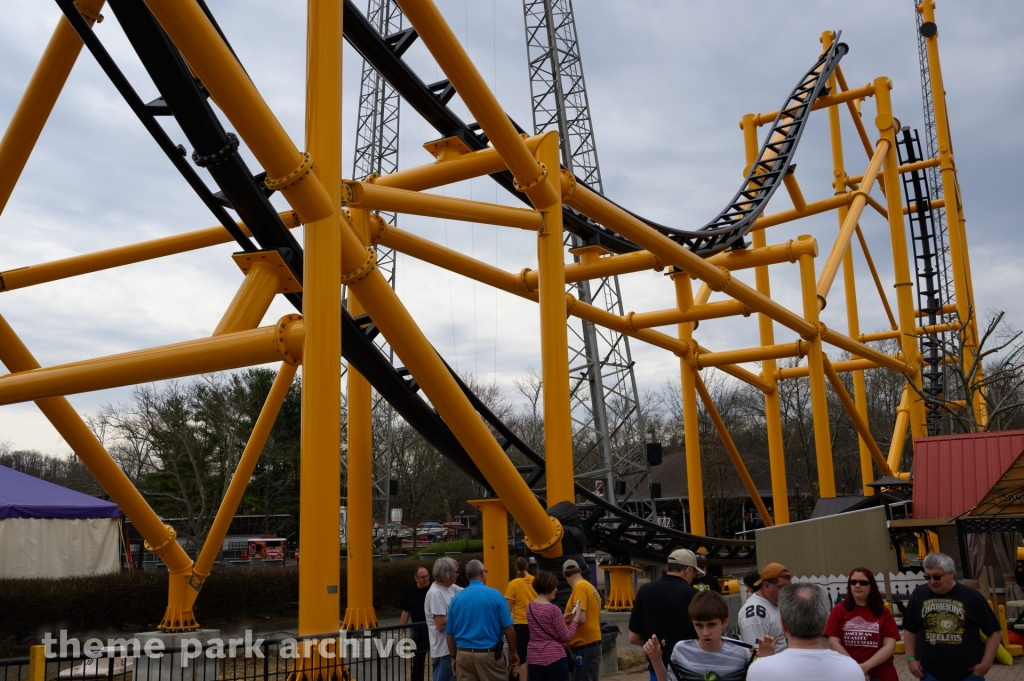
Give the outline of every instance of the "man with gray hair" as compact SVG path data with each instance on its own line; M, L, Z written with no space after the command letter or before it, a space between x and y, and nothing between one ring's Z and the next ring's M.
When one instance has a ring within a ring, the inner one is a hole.
M927 681L954 681L982 679L992 666L1001 640L999 623L981 592L956 582L954 577L955 563L949 556L939 553L930 553L924 558L923 565L927 583L916 588L908 601L903 623L907 666L912 675ZM987 641L983 643L979 633L987 635Z
M830 612L830 603L823 588L815 584L796 583L782 588L779 594L778 604L782 628L788 641L787 649L777 654L772 654L774 646L762 643L758 656L747 672L747 681L789 681L797 679L805 681L865 681L865 674L852 658L822 647L820 639Z
M446 630L447 647L452 659L452 667L459 681L507 681L507 666L503 659L503 635L509 646L509 663L513 668L519 664L516 638L512 619L503 594L486 586L487 571L480 560L470 560L466 566L466 574L469 581L468 587L456 596L451 602Z
M442 557L434 561L432 572L434 580L427 593L424 602L424 612L428 631L432 664L432 681L455 681L455 677L445 635L450 604L455 595L463 589L455 584L458 574L458 563L451 557Z

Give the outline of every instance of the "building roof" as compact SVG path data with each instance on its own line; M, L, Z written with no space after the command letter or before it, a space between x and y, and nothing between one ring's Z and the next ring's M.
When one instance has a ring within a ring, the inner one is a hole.
M121 518L123 514L116 504L81 493L2 466L0 466L0 519L19 518L52 519Z
M1024 430L921 438L914 440L913 506L915 519L926 518L946 518L959 516L975 508L1024 451Z

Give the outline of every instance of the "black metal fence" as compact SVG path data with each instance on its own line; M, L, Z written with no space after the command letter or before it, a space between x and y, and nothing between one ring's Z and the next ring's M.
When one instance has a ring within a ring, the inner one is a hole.
M210 638L211 631L150 634L105 639L81 639L67 645L34 646L29 657L0 660L0 681L207 681L420 681L424 681L430 665L425 622L314 636L262 639L251 634Z

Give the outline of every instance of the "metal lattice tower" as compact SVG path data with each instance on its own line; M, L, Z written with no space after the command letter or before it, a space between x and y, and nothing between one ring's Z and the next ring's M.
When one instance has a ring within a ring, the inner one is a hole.
M355 150L352 177L361 180L372 174L380 175L394 173L398 168L400 105L400 96L374 67L364 60L362 68ZM382 408L386 413L384 440L374 439L381 445L374 448L373 477L375 512L383 506L383 527L389 522L389 488L391 461L392 422L397 416L392 408L377 395L375 399L375 415ZM384 38L403 31L403 12L394 0L368 0L367 18ZM377 246L377 265L391 286L395 287L395 254L393 250ZM393 362L395 357L382 334L378 334L374 341ZM378 212L388 224L395 225L397 221L396 213Z
M924 150L925 158L936 158L938 154L937 134L931 78L928 60L926 37L922 29L924 22L922 13L916 10L919 0L914 0L924 123ZM934 235L938 273L938 284L941 300L946 304L954 302L952 279L951 261L949 253L948 230L944 208L931 208L931 219L934 226ZM941 176L941 170L937 165L924 169L932 201L943 198L944 192ZM944 381L943 389L954 387Z
M649 474L645 454L645 440L628 338L624 335L571 317L569 323L570 382L577 478L603 481L609 500L616 504L615 481L626 481L627 490L618 503L645 507L639 515L651 514L648 484ZM556 127L560 135L562 165L600 194L603 189L571 0L523 0L535 134ZM574 285L574 294L580 301L598 306L617 315L624 314L617 276L594 281L583 281ZM566 235L566 245L575 249L588 245L575 235Z

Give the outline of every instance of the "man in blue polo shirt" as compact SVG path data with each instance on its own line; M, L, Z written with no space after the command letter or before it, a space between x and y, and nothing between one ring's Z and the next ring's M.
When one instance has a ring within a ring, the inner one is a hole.
M450 605L445 632L452 661L452 667L459 681L507 681L507 666L503 659L503 634L509 646L510 663L513 667L519 663L513 623L503 594L494 589L486 587L487 571L480 560L470 560L464 570L470 585L454 597Z

